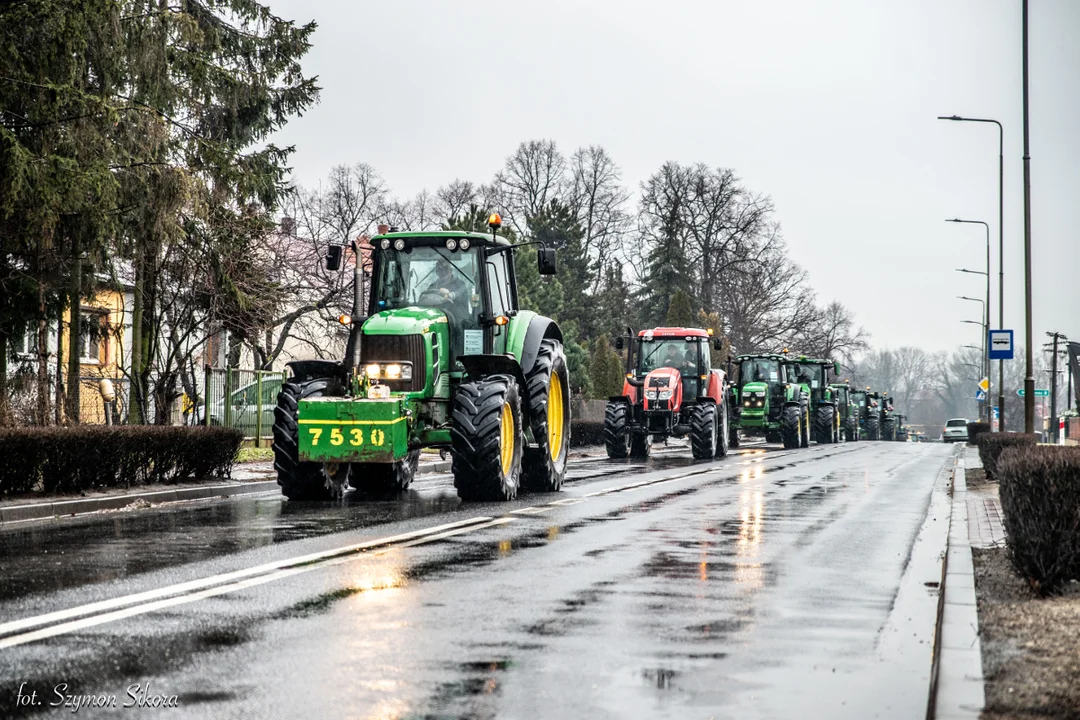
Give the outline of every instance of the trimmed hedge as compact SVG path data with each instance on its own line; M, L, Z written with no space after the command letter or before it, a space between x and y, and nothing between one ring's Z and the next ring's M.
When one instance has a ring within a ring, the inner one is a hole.
M1080 448L1072 447L1035 446L1005 448L997 462L1000 475L1000 496L1011 561L1014 567L1040 596L1055 593L1071 579L1080 579Z
M978 437L979 455L987 478L996 478L998 458L1003 450L1008 447L1025 446L1035 446L1039 438L1034 434L1028 434L1011 432L1003 433L984 433Z
M169 483L212 476L229 476L244 434L236 429L211 427L113 426L73 426L69 427L0 429L0 495L41 491L47 493L74 492L106 487L128 487L147 484Z
M572 420L570 442L571 447L582 447L603 444L603 422L585 421Z
M985 432L990 432L991 428L989 423L975 421L967 423L968 439L968 443L972 445L977 445L977 440L979 435Z

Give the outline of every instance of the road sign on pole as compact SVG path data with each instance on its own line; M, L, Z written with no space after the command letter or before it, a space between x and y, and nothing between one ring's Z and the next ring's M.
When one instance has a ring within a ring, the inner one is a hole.
M986 391L981 388L977 390L976 399L978 402L982 402L986 400L987 396Z
M1047 389L1037 389L1033 392L1035 397L1047 397L1050 395L1050 391ZM1017 395L1020 397L1024 397L1025 393L1023 388L1017 390Z
M985 393L989 391L989 380L986 376L978 383L978 388Z
M1014 334L1012 330L990 330L988 340L988 356L990 360L1012 360L1014 357L1014 345L1013 338Z

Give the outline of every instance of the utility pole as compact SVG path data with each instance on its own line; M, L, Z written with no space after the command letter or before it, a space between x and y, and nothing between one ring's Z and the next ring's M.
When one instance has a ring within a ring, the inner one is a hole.
M1050 425L1051 433L1054 443L1059 442L1058 433L1057 400L1058 348L1058 344L1060 340L1068 340L1063 334L1056 332L1047 332L1046 334L1052 338L1052 349L1051 368L1050 373L1051 377L1050 398ZM1070 375L1070 385L1071 383L1071 373Z
M1033 374L1032 302L1031 219L1030 172L1028 51L1028 0L1022 0L1022 14L1023 136L1023 190L1024 224L1025 286L1025 356L1025 432L1029 434L1034 433L1035 397L1035 380Z

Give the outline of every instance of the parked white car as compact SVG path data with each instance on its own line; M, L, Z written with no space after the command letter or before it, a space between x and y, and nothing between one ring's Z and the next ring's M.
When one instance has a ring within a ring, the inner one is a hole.
M270 436L274 421L274 410L277 400L277 396L282 387L281 377L264 377L262 384L262 393L260 402L257 383L253 382L243 386L231 393L229 413L231 426L243 430L247 436L254 436L257 426L257 417L262 414L262 431L264 436ZM226 409L222 399L210 402L210 425L217 426L225 425ZM205 423L203 409L199 408L197 417L199 424Z
M947 443L958 442L966 442L968 439L968 433L967 426L969 421L965 418L954 418L948 420L942 434L942 440Z

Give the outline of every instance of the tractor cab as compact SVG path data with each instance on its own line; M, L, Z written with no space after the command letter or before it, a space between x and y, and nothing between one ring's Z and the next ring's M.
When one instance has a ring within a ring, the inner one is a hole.
M859 440L858 407L854 394L855 392L848 381L830 384L830 388L836 400L839 413L840 425L845 441L850 442Z
M731 390L731 401L736 430L745 436L762 436L769 442L782 442L782 417L785 406L798 406L802 404L801 394L786 354L769 353L740 355L734 360L738 376L737 385ZM798 424L804 416L801 409L795 413Z
M809 398L812 439L822 444L839 442L841 433L840 410L834 393L829 383L831 373L837 376L840 372L840 364L832 361L810 358L804 355L788 359L789 377L794 377L801 388L802 393Z

